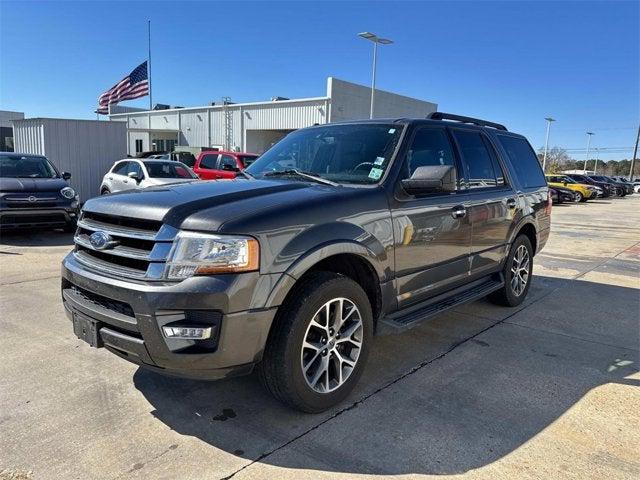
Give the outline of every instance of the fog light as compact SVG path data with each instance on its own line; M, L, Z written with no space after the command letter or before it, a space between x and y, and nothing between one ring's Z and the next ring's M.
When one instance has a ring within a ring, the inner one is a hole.
M203 340L211 337L212 327L200 327L178 326L163 326L164 335L168 338L194 340Z

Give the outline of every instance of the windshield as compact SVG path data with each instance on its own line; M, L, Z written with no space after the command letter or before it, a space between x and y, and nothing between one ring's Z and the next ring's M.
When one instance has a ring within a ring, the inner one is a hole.
M172 162L146 161L144 163L150 178L183 178L188 179L197 178L189 169L187 166L179 162L171 161Z
M339 183L374 184L380 180L388 166L391 158L400 138L403 126L395 124L366 124L352 124L330 125L300 130L290 134L258 158L247 170L252 176L260 178L273 172L284 172L294 170ZM289 178L298 180L305 177L291 175Z
M606 177L600 176L591 176L590 178L597 181L602 182L610 182L610 180L605 178Z
M577 184L578 182L571 178L564 176L566 177L562 177L562 181L567 182L569 184Z
M2 155L0 158L0 177L25 178L54 178L58 177L58 173L50 162L46 158L37 156L7 155Z

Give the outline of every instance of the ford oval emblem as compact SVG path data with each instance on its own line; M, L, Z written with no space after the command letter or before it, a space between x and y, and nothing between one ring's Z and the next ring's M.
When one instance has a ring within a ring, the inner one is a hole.
M29 202L34 202L38 199L34 196L29 196L28 199Z
M102 231L97 231L90 235L89 240L93 248L97 250L103 250L114 247L114 243L112 237L106 233Z

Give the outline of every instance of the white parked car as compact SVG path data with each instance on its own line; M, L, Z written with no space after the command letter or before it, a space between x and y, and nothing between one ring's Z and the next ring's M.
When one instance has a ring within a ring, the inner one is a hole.
M100 189L101 195L134 189L141 189L153 186L184 182L197 181L198 177L184 164L176 161L155 159L131 159L118 160L103 179Z

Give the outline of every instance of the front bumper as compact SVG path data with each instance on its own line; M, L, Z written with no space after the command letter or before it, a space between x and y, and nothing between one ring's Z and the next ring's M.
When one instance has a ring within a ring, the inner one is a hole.
M100 344L124 359L159 372L177 376L202 379L216 379L248 373L261 358L276 308L235 310L240 303L238 297L252 297L247 290L247 275L260 275L256 273L191 278L179 283L137 282L106 277L88 270L70 253L62 263L62 290L63 302L67 316L73 321L74 317L89 318L97 327ZM162 325L187 322L194 311L199 318L216 324L215 338L203 345L191 340L167 339L162 332Z
M0 228L25 228L44 227L51 228L62 227L75 221L78 215L78 207L74 208L70 207L36 208L4 208L0 209Z

